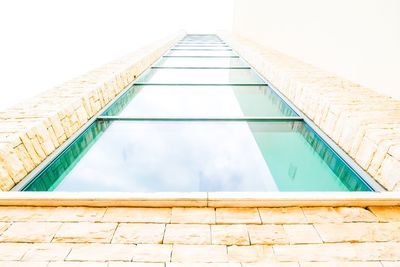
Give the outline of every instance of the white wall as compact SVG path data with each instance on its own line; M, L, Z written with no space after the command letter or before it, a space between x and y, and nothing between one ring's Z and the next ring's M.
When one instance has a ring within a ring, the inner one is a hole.
M304 61L385 94L400 99L400 0L236 0L235 4L233 29L235 33L295 57Z
M219 30L231 30L232 22L233 4L232 0L126 0L18 0L6 1L0 0L0 111L17 103L51 88L135 50L147 44L179 30L185 30L189 33L194 32L215 32Z

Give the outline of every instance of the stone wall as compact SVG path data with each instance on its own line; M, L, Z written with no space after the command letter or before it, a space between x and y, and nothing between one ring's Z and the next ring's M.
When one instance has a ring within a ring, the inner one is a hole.
M264 47L238 36L223 33L222 37L265 78L289 99L345 151L365 170L378 182L389 191L400 191L400 101L379 94L360 85L323 71L315 67L283 54L275 50Z
M84 75L71 80L30 100L0 112L0 191L8 191L44 160L58 147L76 132L92 117L125 88L131 82L154 62L184 34L180 33L163 39L92 71Z
M86 267L90 266L107 267L131 267L135 266L148 267L321 267L394 267L400 265L400 208L372 206L367 208L343 207L242 208L127 208L115 207L101 208L79 207L0 207L0 266L36 267Z

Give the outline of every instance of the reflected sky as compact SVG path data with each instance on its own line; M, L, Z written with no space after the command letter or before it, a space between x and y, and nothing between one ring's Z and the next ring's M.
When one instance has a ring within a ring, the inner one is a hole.
M297 116L289 106L285 103L267 86L134 86L105 112L105 115L134 116L157 116L161 117L165 116L186 117L231 117L254 116Z
M138 79L138 82L143 83L179 84L228 84L232 83L237 84L265 84L261 78L257 76L255 72L250 69L150 69Z
M277 187L247 123L243 122L231 123L197 123L137 122L133 123L119 122L114 122L58 186L55 191L129 191L142 192L167 191L278 191Z
M162 57L154 66L171 67L242 67L249 66L239 58L193 58L187 57L189 58L181 57L182 58L176 57Z
M171 50L171 51L167 53L167 55L172 56L236 56L237 54L232 51L223 51L203 50L202 51L196 50Z

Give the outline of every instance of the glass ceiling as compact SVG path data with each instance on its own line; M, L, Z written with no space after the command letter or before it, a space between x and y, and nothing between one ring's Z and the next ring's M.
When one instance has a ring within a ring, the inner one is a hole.
M180 192L250 191L371 191L371 187L291 108L289 104L223 41L217 35L187 35L145 72L98 116L94 122L35 176L24 184L22 191L102 191L151 192L167 191Z

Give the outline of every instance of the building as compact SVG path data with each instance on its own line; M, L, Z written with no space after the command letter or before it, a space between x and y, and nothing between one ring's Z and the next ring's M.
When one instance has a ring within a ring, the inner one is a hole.
M400 209L399 204L400 176L399 101L239 36L226 33L215 35L188 35L178 33L45 93L22 106L11 108L1 114L0 186L3 192L0 196L0 266L302 266L398 266L400 259Z

